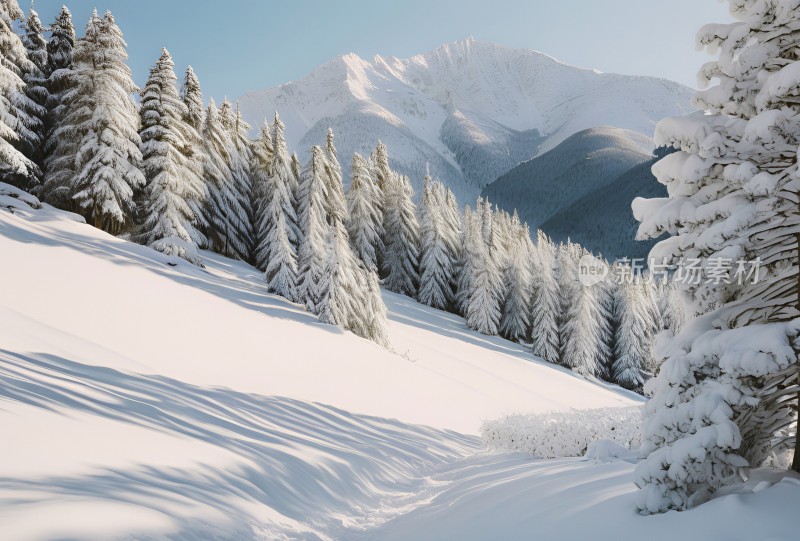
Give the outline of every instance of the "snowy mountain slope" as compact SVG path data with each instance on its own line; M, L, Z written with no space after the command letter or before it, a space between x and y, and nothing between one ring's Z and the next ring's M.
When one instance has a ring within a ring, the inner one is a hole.
M609 259L624 258L646 258L650 250L655 244L657 240L637 241L635 238L639 223L634 218L630 203L637 197L651 198L667 196L666 188L658 182L651 172L651 167L659 158L654 158L635 166L622 174L610 183L582 197L544 222L540 227L558 243L570 239Z
M340 153L346 168L353 152L370 153L377 139L382 139L390 149L391 166L410 176L416 188L421 185L426 162L430 162L432 172L450 185L463 202L473 198L485 186L517 164L553 148L574 133L598 126L611 126L631 130L650 137L658 119L688 112L691 90L676 83L656 78L606 74L565 65L542 53L523 49L512 49L469 38L408 59L376 57L369 62L351 53L324 64L302 79L273 88L249 92L240 98L243 113L252 126L259 126L277 110L286 121L288 145L304 154L312 144L320 144L328 125L334 128Z
M529 539L533 531L549 532L548 539L639 539L649 520L658 520L659 532L693 540L700 524L720 525L720 536L702 539L733 539L769 512L772 539L791 539L796 520L786 504L800 498L800 486L789 480L759 485L757 494L728 496L694 511L644 519L633 513L629 463L574 460L535 461L523 456L488 453L473 434L481 420L505 413L638 404L630 395L594 384L534 359L514 344L469 332L459 318L423 307L406 298L387 294L392 338L401 356L320 323L295 306L264 293L258 274L248 266L205 253L206 271L110 236L82 223L77 217L45 206L35 211L17 197L0 194L0 459L0 539L8 541L152 539L207 540L508 539ZM733 514L748 524L727 520Z
M384 293L390 316L390 337L397 354L319 321L300 307L267 293L260 273L248 265L204 251L205 270L138 245L111 236L85 224L65 219L72 215L45 207L37 211L0 212L0 252L11 265L3 265L0 304L3 314L0 342L9 351L51 354L76 362L169 377L194 385L228 387L238 391L274 395L324 403L351 411L477 434L481 421L509 411L607 407L631 404L631 399L532 357L522 346L467 330L462 318L423 306L403 296Z
M627 195L610 192L604 189L622 174L635 166L648 161L651 155L647 139L639 133L608 127L600 127L582 131L571 136L556 147L542 155L519 165L483 189L483 194L494 204L509 211L518 210L521 219L527 222L532 229L536 229L583 197L593 193L612 199ZM619 216L609 215L610 220L619 220ZM630 200L625 204L630 207Z

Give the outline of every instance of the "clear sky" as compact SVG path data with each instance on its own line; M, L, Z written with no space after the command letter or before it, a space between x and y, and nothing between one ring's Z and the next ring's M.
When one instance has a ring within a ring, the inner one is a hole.
M180 71L191 63L200 79L205 95L238 97L245 92L298 79L318 65L338 55L353 52L368 60L374 55L408 57L472 35L477 40L492 41L506 46L536 49L569 64L610 72L662 76L695 87L697 70L710 57L694 49L694 33L705 23L730 21L726 2L711 0L418 0L65 0L37 0L35 5L45 25L50 24L64 2L70 8L79 36L93 8L112 11L128 42L131 67L137 84L143 85L150 65L157 59L161 47L168 47ZM27 0L20 0L21 8L28 10Z

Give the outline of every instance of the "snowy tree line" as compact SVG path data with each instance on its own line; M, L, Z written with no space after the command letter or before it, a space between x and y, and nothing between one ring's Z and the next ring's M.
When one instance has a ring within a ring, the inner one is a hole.
M3 120L1 166L5 177L55 206L80 213L95 226L202 265L196 249L207 249L252 263L264 273L269 291L301 304L326 321L387 346L386 310L380 295L380 285L430 306L462 314L471 329L530 345L536 355L590 377L604 378L638 391L654 369L652 338L664 325L658 299L670 297L638 277L628 286L614 287L610 282L586 288L576 279L577 262L587 251L572 242L557 246L539 232L534 243L526 224L482 199L462 211L453 192L427 174L418 207L409 178L390 169L387 147L380 143L369 156L354 155L347 193L332 131L304 165L288 150L280 117L266 121L253 141L236 103L204 101L198 77L189 66L179 85L171 55L163 49L141 90L136 87L126 63L126 44L112 14L92 13L83 36L77 39L69 10L65 6L46 34L34 9L23 22L24 37L16 35L12 25L23 16L14 0L2 0Z
M797 171L800 131L800 4L794 0L730 0L731 24L708 24L698 32L697 44L718 56L703 66L699 76L707 82L716 78L719 84L698 92L694 101L701 112L682 118L666 119L657 126L656 142L679 149L653 166L653 173L669 190L669 198L634 201L634 212L640 224L639 236L655 238L668 234L650 253L673 264L683 258L698 259L709 273L721 261L760 260L759 275L751 279L724 285L706 280L685 283L682 294L695 317L676 338L658 343L657 354L664 364L658 375L645 386L652 399L646 404L642 452L648 456L636 469L636 482L640 489L637 505L642 514L686 509L707 501L719 488L747 479L749 469L768 465L800 470L797 417L800 400L800 274L797 267L800 244L800 176Z

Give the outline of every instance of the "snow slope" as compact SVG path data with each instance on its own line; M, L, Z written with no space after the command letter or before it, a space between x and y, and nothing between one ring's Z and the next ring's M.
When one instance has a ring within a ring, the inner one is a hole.
M7 541L149 539L195 540L468 539L529 539L533 520L539 530L553 532L562 520L571 532L580 527L579 516L604 516L603 525L590 524L591 532L626 531L609 518L609 512L638 527L631 503L630 464L594 465L581 461L539 462L522 457L488 453L475 435L482 420L506 413L636 405L632 396L589 382L533 358L516 345L468 332L460 319L387 293L395 353L323 324L293 305L266 293L255 269L205 252L206 270L102 233L69 214L46 207L34 211L0 185L0 477L0 539ZM800 498L800 488L785 481L756 495L755 505L739 515L754 522L769 504L776 523L773 539L788 539L795 519L774 501ZM669 530L689 540L682 517L705 517L700 511L669 515ZM737 507L740 496L728 496L725 511Z
M337 144L346 169L353 151L369 153L380 138L389 146L392 167L410 175L415 187L420 187L426 162L430 163L432 173L441 177L464 202L476 196L481 188L518 164L552 148L573 134L592 127L609 126L631 130L651 138L658 119L688 113L691 90L664 79L609 74L568 66L544 54L532 50L507 48L469 38L408 59L376 56L370 62L350 53L320 66L301 80L243 95L240 102L244 116L256 128L277 110L285 120L288 145L304 154L312 144L321 144L329 125L337 133Z

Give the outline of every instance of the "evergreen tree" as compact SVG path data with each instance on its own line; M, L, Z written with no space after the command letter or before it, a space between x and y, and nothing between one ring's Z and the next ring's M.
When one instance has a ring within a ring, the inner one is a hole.
M37 165L41 169L43 165L43 148L45 137L45 126L47 115L47 105L50 98L47 86L47 79L49 75L49 66L47 48L47 41L44 36L44 29L36 11L31 7L29 14L24 25L25 34L23 39L28 59L33 65L23 72L23 79L26 84L26 92L28 96L37 106L32 112L36 119L35 125L31 127L35 134L35 140L31 146L31 152L29 156Z
M585 376L601 377L609 355L607 334L610 315L605 312L603 302L606 291L600 284L585 285L578 279L579 262L582 257L590 254L580 246L569 244L562 247L561 265L562 279L561 285L563 318L561 329L561 359L563 365Z
M460 255L457 267L456 308L458 313L466 318L467 308L471 292L471 281L474 273L476 259L471 255L475 252L470 248L475 241L471 237L479 232L479 225L474 222L478 219L471 207L467 206L464 210L463 226L459 240L460 244Z
M185 74L185 78L180 92L180 96L186 108L186 120L196 131L200 132L203 127L204 113L201 86L192 66L188 66Z
M385 277L384 286L391 291L415 298L419 282L418 269L419 239L419 229L413 197L413 191L407 177L394 174L387 186L385 192L384 235L385 256L383 261Z
M143 157L143 168L147 181L143 209L143 222L141 228L141 237L144 243L151 244L158 240L177 238L203 247L207 240L201 231L207 226L202 213L207 197L206 187L203 181L203 162L194 155L200 151L200 138L193 126L187 122L188 114L186 106L178 94L173 61L167 49L162 49L162 54L152 69L142 94L141 109L141 149Z
M387 331L386 309L381 296L376 273L367 270L354 255L348 243L345 230L340 227L328 227L327 252L325 270L322 276L323 284L321 288L322 294L318 305L319 317L322 322L341 326L353 332L357 335L372 340L385 347L390 347Z
M552 363L558 363L560 359L559 340L559 316L561 312L559 282L557 271L556 248L548 237L542 231L537 231L537 242L534 250L533 267L533 294L531 304L531 327L532 349L534 354Z
M210 204L208 219L210 226L209 237L214 250L224 255L247 261L251 257L253 235L251 209L250 160L249 141L242 141L242 127L230 103L226 99L218 110L212 98L207 108L203 133L206 149L206 180L208 185Z
M327 133L325 153L326 181L327 191L328 195L326 199L326 212L330 224L335 225L339 225L344 224L347 220L347 207L344 193L342 171L341 166L338 160L336 149L333 142L334 138L333 131L329 128Z
M532 288L530 235L527 229L521 225L517 219L515 224L509 255L504 272L504 298L500 328L500 334L510 340L517 342L526 342L530 334L530 319Z
M0 178L22 187L26 187L39 183L40 168L30 159L39 143L41 107L28 96L24 79L37 70L36 66L28 59L25 47L13 27L15 21L21 19L23 15L15 0L5 0L0 3Z
M319 313L321 301L326 294L324 277L328 256L329 227L325 212L325 201L327 194L324 150L314 145L311 152L311 159L301 175L300 202L301 213L299 217L302 230L302 235L299 253L299 277L297 298L299 302L304 302L308 310L314 313Z
M126 44L110 11L101 19L95 11L88 22L84 37L78 40L74 52L76 86L64 97L66 108L63 124L52 135L58 138L69 138L78 142L75 158L75 175L70 186L72 198L97 227L116 233L132 223L134 212L134 191L142 187L146 181L140 169L142 158L139 148L141 141L138 133L139 115L131 95L136 89L127 64Z
M285 144L282 152L284 165L281 173L273 166L272 141L269 124L265 123L260 137L254 146L254 153L257 157L254 167L254 187L258 212L257 229L259 244L256 251L256 261L265 269L268 290L291 300L295 300L297 281L297 255L292 239L296 236L294 230L296 219L290 180L294 175L287 174Z
M202 133L204 159L203 164L204 176L208 198L205 214L208 226L205 232L212 250L227 255L227 231L232 228L228 225L228 214L232 198L230 187L232 183L229 162L230 143L228 133L223 127L215 101L211 98L208 104L204 118Z
M271 199L269 180L271 173L273 157L272 138L269 123L265 121L261 129L258 137L253 144L251 171L251 176L253 195L253 218L255 246L254 259L254 265L260 270L265 271L268 260L268 254L264 249L271 223L267 217L266 211Z
M370 166L364 158L355 152L353 158L351 170L352 178L347 195L347 204L348 214L347 229L355 254L370 272L377 271L377 256L381 242L379 231L382 229L382 215L380 202L381 192L371 175Z
M797 152L799 144L797 88L800 82L800 35L794 30L800 20L800 6L791 2L758 2L733 0L729 4L735 23L706 25L698 34L698 44L718 53L719 58L702 66L701 79L717 78L720 84L696 94L695 105L709 113L662 121L656 129L656 144L679 148L653 166L655 177L669 188L670 198L634 202L634 215L642 222L638 236L656 238L666 233L674 236L656 244L650 256L669 264L699 259L699 268L724 270L727 260L731 284L721 283L708 273L699 280L686 280L681 286L687 304L699 318L656 352L665 361L658 375L644 389L653 395L645 407L642 452L648 455L636 468L636 482L641 488L636 505L643 514L691 507L709 499L713 492L748 475L747 467L780 463L795 450L793 468L800 472L800 431L795 429L800 395L798 368L800 299L798 241L800 179L797 174ZM741 260L742 266L761 257L757 279L736 274Z
M50 27L50 38L47 43L48 77L46 83L48 93L47 112L43 150L44 156L44 181L39 196L57 207L73 209L74 205L70 198L70 181L75 173L75 156L77 152L77 138L73 136L67 137L66 133L71 129L65 124L66 116L66 96L74 95L73 90L77 82L73 72L73 61L76 38L70 11L64 5L58 16ZM57 131L62 136L54 136Z
M501 315L499 301L500 295L498 289L500 282L500 274L492 257L490 244L491 234L491 224L487 226L486 217L479 214L474 214L469 224L465 224L468 230L464 257L469 260L469 268L471 272L468 282L468 293L466 303L466 315L467 326L483 334L490 335L497 335ZM483 208L481 200L478 205Z
M289 227L289 238L296 252L299 253L299 247L302 237L298 197L300 193L299 184L300 180L299 165L296 154L293 153L290 158L285 136L285 126L276 112L273 122L272 131L272 143L273 155L271 169L271 174L278 177L277 181L287 186L291 197L291 203L294 210L294 218L291 213L286 213L287 222Z
M619 285L616 305L618 324L615 330L615 344L614 360L611 373L614 382L628 389L640 392L646 380L652 376L655 363L653 352L653 340L658 327L655 299L648 290L648 284L639 276L634 276L628 268Z
M447 194L441 182L432 180L429 175L425 178L423 195L420 210L421 245L419 302L443 310L450 309L455 301L452 288L455 260L453 232L449 231Z

